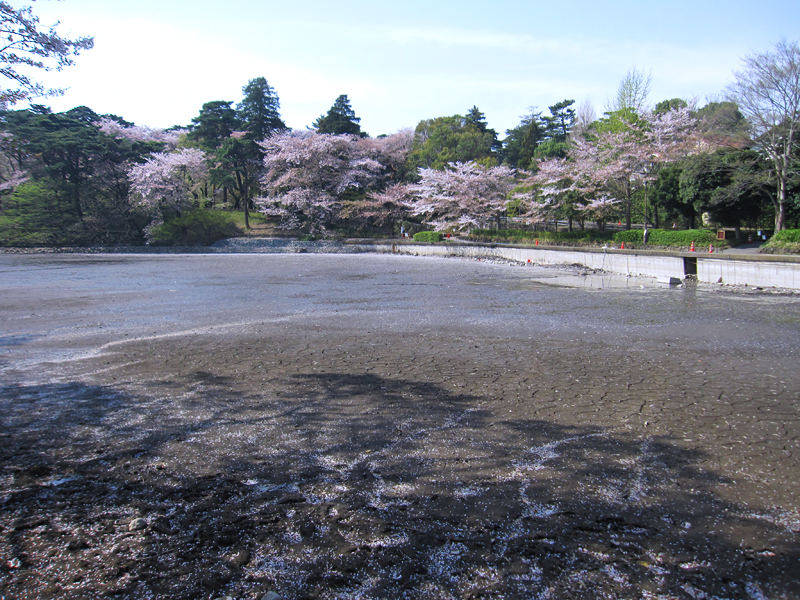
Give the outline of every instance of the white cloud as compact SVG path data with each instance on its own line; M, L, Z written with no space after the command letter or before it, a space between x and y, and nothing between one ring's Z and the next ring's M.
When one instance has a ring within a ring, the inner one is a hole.
M124 30L115 22L95 23L95 48L78 59L77 65L47 77L50 85L69 88L65 98L54 98L49 101L57 109L71 108L77 104L85 104L102 113L110 111L149 126L166 126L190 121L205 101L224 99L239 102L242 88L252 77L266 76L281 98L286 120L294 126L302 127L327 109L340 92L342 81L333 74L300 65L274 61L264 54L240 50L221 41L208 40L180 28L142 19L128 23ZM372 94L378 85L366 80L347 81L347 87L356 94Z
M653 72L653 101L672 96L705 96L722 90L738 60L738 52L729 48L690 48L660 41L636 43L619 39L599 39L511 34L487 29L331 26L323 23L274 23L258 38L237 39L235 27L214 37L194 31L184 24L165 24L154 17L122 22L112 16L81 15L82 30L96 32L96 48L78 58L77 65L47 79L50 85L70 87L67 97L50 101L57 111L83 103L100 112L113 112L144 125L163 126L189 122L204 102L221 99L239 101L243 85L252 77L264 75L279 93L285 122L302 129L326 110L339 93L348 93L365 129L375 134L415 125L419 119L466 110L472 103L481 107L493 127L501 131L516 124L518 117L534 105L542 108L565 97L588 98L600 109L626 71L633 66Z

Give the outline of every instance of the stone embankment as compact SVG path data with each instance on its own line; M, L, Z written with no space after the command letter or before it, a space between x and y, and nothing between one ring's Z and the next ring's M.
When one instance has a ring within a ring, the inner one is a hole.
M678 283L690 275L700 282L732 285L800 290L800 257L765 255L724 255L702 252L683 252L652 250L626 250L594 248L568 248L519 246L502 244L479 244L464 242L450 242L443 244L431 244L399 241L394 243L384 242L367 243L363 242L353 243L361 251L388 252L426 256L453 256L469 258L495 258L541 265L578 265L621 275L653 277L666 283Z

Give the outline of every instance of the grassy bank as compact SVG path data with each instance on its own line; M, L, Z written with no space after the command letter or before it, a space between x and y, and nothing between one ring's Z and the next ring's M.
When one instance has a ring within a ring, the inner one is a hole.
M777 232L770 239L762 248L762 251L769 253L785 253L800 254L800 229L790 229Z

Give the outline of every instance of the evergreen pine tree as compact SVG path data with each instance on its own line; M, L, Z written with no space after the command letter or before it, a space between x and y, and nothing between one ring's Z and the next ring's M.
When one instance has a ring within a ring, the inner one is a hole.
M321 116L314 122L313 126L319 133L336 134L351 134L366 137L366 133L362 131L359 124L360 118L356 117L347 95L340 95L329 110L326 115Z
M287 129L279 114L280 102L277 94L264 77L259 77L250 80L243 89L244 97L242 101L237 107L237 117L246 132L249 139L260 141L268 137L273 133L283 131Z
M468 111L464 118L465 124L474 126L481 134L489 134L492 136L491 149L494 153L502 149L502 143L498 141L496 130L488 128L488 124L485 118L485 114L479 110L478 106L474 105Z
M198 116L192 119L192 128L188 136L190 140L196 141L205 150L213 150L219 147L225 141L238 126L235 110L231 107L232 101L213 101L204 103Z

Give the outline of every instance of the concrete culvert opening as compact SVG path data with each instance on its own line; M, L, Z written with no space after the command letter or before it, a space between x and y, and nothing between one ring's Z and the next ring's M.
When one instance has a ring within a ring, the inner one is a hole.
M684 269L684 276L697 276L697 258L693 257L683 257Z

